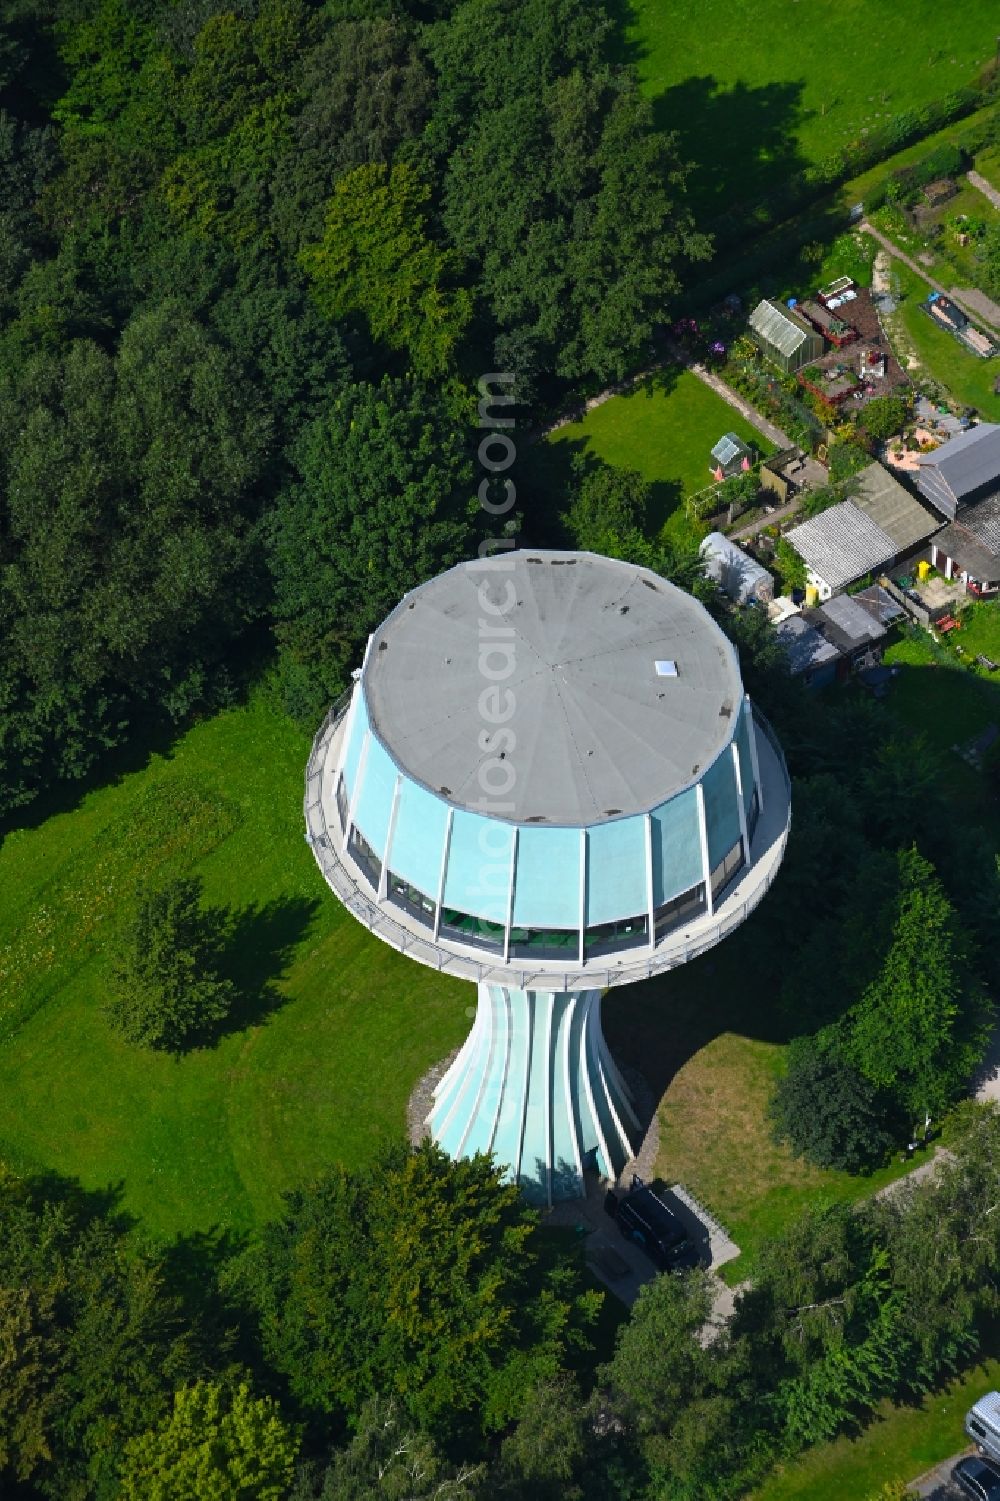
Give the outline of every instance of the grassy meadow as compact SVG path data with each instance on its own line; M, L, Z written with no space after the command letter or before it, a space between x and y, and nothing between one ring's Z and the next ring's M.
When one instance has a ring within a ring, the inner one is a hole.
M630 0L626 14L626 47L663 128L678 131L682 155L702 169L691 175L691 196L701 213L718 214L736 202L752 203L801 166L818 162L892 120L973 81L995 56L997 27L994 9L986 0L972 0L960 7L944 8L928 0L844 0L838 4L798 4L791 0L701 0L697 6L673 6L662 0Z
M403 1132L408 1092L427 1067L457 1044L467 1032L472 989L403 958L361 929L328 892L304 840L300 803L308 740L260 701L192 727L166 755L153 754L145 767L84 796L77 806L7 836L0 853L0 1154L18 1166L54 1169L92 1187L119 1186L122 1206L156 1235L249 1225L276 1212L280 1193L334 1160L362 1163L382 1138ZM232 925L226 962L243 995L242 1011L216 1045L176 1058L131 1047L113 1035L101 1014L108 940L140 881L182 872L203 877L207 904L226 910Z
M614 466L637 470L652 487L651 533L683 534L692 528L683 506L684 499L711 484L710 450L726 432L733 431L764 455L773 451L773 446L729 405L689 371L666 367L624 394L615 396L590 410L582 420L564 425L552 432L548 439L555 462L575 451L593 455Z

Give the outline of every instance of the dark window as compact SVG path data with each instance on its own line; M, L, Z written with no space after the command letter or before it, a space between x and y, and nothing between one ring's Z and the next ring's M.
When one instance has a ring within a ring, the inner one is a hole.
M345 783L342 775L338 781L336 795L336 801L340 824L342 829L346 828L348 815L348 804Z
M436 904L432 899L391 871L387 871L387 891L392 902L420 922L428 926L433 926Z
M654 911L654 932L657 940L674 928L700 915L705 909L705 887L703 882L668 901Z
M381 876L381 861L379 857L358 829L354 827L351 832L347 850L373 888L377 893Z
M744 862L743 842L740 838L737 842L713 870L711 874L711 887L714 901L721 893L743 866Z
M643 945L648 943L648 923L646 913L639 916L590 927L585 931L585 950L588 957Z
M579 930L540 930L512 927L510 952L513 956L526 958L575 960L579 959Z
M443 908L441 921L440 934L444 938L467 945L502 953L504 945L504 925L495 923L453 909Z
M755 786L752 793L749 812L747 821L748 827L748 837L752 841L755 833L760 811L760 806L758 792Z

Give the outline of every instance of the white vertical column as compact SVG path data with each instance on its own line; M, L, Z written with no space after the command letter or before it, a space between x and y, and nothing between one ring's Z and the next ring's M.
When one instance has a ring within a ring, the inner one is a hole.
M395 830L402 783L402 773L398 773L394 787L385 843L383 851L377 899L379 903L383 902L387 894L387 877L392 841Z
M698 812L700 841L704 882L706 897L706 909L709 916L713 915L714 909L713 896L711 886L711 872L704 793L702 785L699 781L696 785L696 797Z
M652 816L648 812L645 816L645 841L646 863L647 899L648 945L651 951L655 948L655 936L654 913L655 908L654 891L652 832Z
M750 698L747 693L746 702L748 740L754 777L754 783L757 794L759 811L763 813L764 805L764 792L760 774L759 764L756 740L756 728Z
M581 968L585 963L586 898L587 858L587 844L586 829L580 828L580 845L579 864L580 868L579 883L579 942L578 957Z
M438 940L440 929L441 913L446 877L454 817L454 808L449 807L443 842L436 900L433 934L434 940Z
M742 775L738 747L734 738L731 744L734 768L739 822L743 846L743 852L745 863L750 864L750 851L744 798L743 794Z
M544 1038L545 1065L544 1100L544 1135L545 1185L547 1206L551 1208L553 1202L552 1191L553 1132L552 1103L554 1059L552 1052L552 1029L555 995L551 992L534 992L529 997L529 1005L537 1005L543 994L547 1003Z
M361 791L363 786L371 737L370 731L366 730L359 759L356 783L352 793L343 835L342 851L346 852L350 834L353 827L355 814Z
M510 933L512 922L515 884L516 862L518 846L518 829L515 825L512 838L504 938L503 961L505 965L509 962L510 944Z

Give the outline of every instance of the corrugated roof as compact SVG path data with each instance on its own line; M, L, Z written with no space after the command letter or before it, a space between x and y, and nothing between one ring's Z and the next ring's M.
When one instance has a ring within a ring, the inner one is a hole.
M1000 492L972 505L959 512L958 518L943 529L935 538L937 546L975 579L984 582L993 582L1000 578Z
M824 663L836 660L840 655L838 649L825 639L815 627L809 624L800 613L789 617L775 625L775 633L788 656L791 673L796 675Z
M790 310L765 299L761 301L750 316L749 324L763 339L782 354L788 356L800 348L804 341L818 337L810 327Z
M896 554L902 554L928 537L941 527L941 518L918 501L881 463L875 462L855 476L860 488L853 501L895 543Z
M831 507L787 533L787 540L803 559L807 566L834 591L884 564L896 555L897 549L893 539L850 499Z
M955 502L996 480L1000 480L1000 424L980 423L950 440L932 453L921 457L915 478L921 492L948 515L955 515Z

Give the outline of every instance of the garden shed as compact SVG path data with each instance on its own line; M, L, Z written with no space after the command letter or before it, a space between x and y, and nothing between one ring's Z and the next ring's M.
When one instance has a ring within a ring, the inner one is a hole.
M820 601L825 601L854 581L882 567L896 556L897 548L891 537L850 499L836 504L790 530L785 538L806 564L808 582L816 587Z
M823 354L824 342L821 334L792 309L764 298L750 315L749 328L751 336L766 357L787 373L794 373Z
M751 467L753 457L751 448L736 433L728 432L711 449L711 468L718 478L718 470L722 471L721 477L725 478Z

